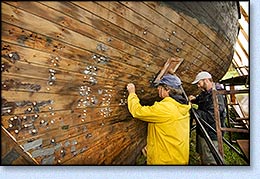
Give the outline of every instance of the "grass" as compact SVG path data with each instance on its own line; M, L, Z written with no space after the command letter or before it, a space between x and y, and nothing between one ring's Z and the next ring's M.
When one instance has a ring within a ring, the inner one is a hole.
M225 165L250 165L242 158L232 149L226 144L223 141L224 157L224 161ZM191 132L191 136L190 141L191 139L190 146L190 164L188 165L200 165L200 159L199 155L196 151L196 132L195 130ZM242 153L240 149L237 144L232 144L236 149ZM228 138L228 134L227 133L223 136L229 141L227 138ZM240 139L241 135L236 135L238 139L239 137Z

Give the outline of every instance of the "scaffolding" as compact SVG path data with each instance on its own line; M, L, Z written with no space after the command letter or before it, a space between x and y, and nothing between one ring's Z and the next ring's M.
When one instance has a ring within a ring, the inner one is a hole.
M240 101L248 101L249 95L249 78L247 74L243 76L233 77L232 78L220 81L220 83L224 85L224 90L213 90L213 101L215 108L215 116L216 124L220 121L219 117L216 115L218 108L216 95L221 94L219 95L224 95L226 101L227 121L227 127L225 128L220 127L220 125L216 125L216 129L218 136L223 134L221 132L228 132L229 136L229 142L232 144L236 143L240 148L243 153L242 157L249 164L249 147L250 135L245 135L248 136L242 139L234 140L233 133L242 133L249 134L249 117L248 108L242 107L244 106L248 107L248 103L244 104ZM223 154L223 150L221 149L223 146L223 142L218 137L218 143L220 147L219 151ZM231 112L233 113L231 116Z

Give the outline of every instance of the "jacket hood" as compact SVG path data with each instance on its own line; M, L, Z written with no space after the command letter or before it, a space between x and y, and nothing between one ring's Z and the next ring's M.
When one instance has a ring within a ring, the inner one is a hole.
M170 97L171 97L177 101L178 102L182 104L188 104L188 102L183 96L179 95L170 95Z
M178 95L177 95L173 97L169 97L172 101L173 99L173 101L177 107L180 113L185 116L186 114L187 116L187 112L188 114L191 107L191 105L189 104L187 104L187 102L182 96ZM177 96L179 97L176 97Z

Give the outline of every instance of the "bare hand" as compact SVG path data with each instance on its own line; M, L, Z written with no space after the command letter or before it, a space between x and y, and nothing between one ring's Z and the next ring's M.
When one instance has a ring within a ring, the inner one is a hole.
M190 102L191 101L195 99L196 99L196 97L192 95L191 94L188 98Z
M133 83L129 83L127 86L128 93L130 94L131 93L135 93L135 85Z

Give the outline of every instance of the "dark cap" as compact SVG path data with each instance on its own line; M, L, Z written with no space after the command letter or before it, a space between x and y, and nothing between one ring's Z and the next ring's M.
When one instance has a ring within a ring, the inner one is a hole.
M162 79L159 81L158 85L163 84L164 84L170 87L177 89L179 89L182 83L181 80L175 75L167 74L165 75L164 75Z

